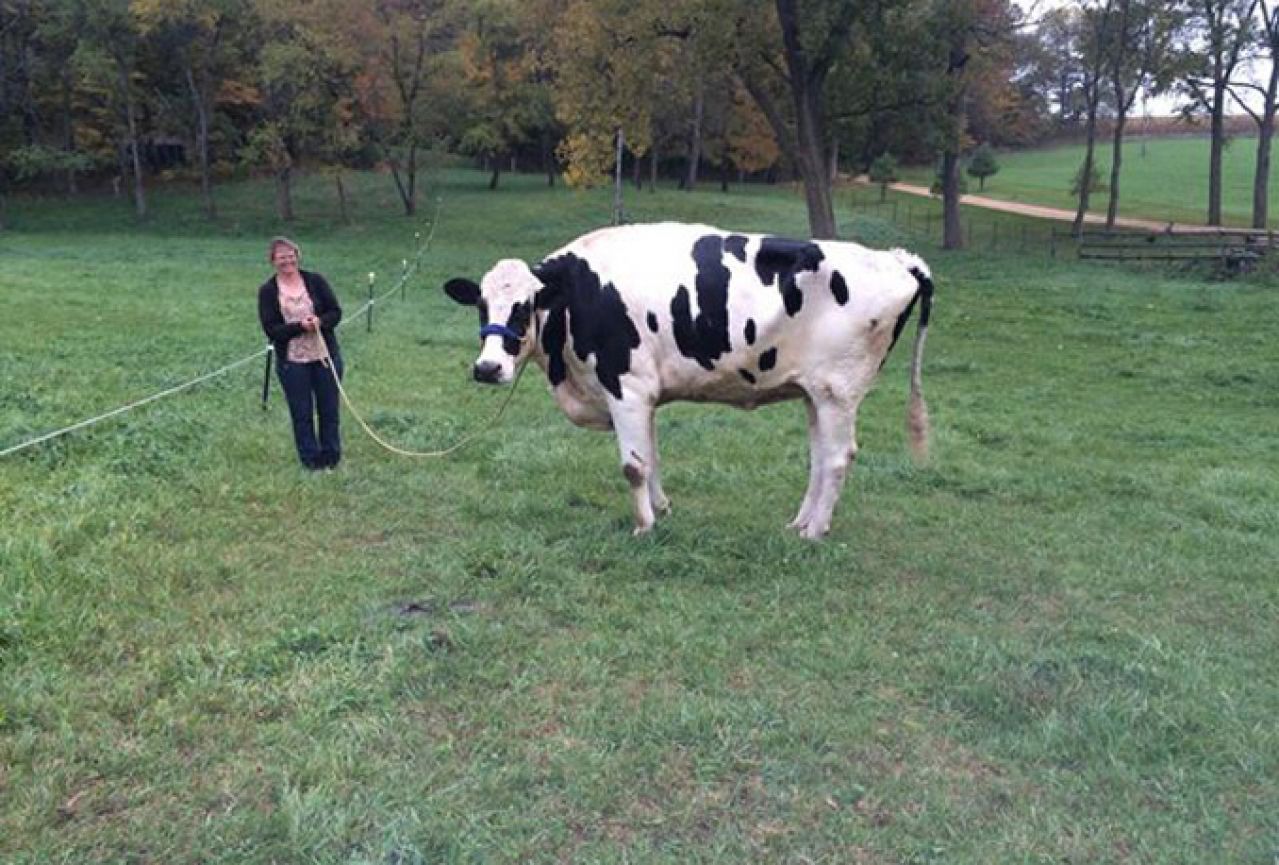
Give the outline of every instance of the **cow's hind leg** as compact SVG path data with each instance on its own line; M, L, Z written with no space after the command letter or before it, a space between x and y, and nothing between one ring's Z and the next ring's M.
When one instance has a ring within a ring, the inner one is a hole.
M812 502L806 502L808 513L803 525L797 526L802 537L815 540L821 538L828 532L832 516L841 494L847 471L855 460L857 448L855 438L856 403L836 399L814 400L816 430L812 436L813 451L810 458L821 476Z
M788 528L802 530L806 527L811 516L814 505L820 493L822 476L820 455L820 442L818 431L816 408L811 398L806 396L804 400L807 413L810 448L809 469L809 482L800 508L794 519L788 524Z
M649 482L657 467L656 448L652 437L654 406L632 395L627 395L626 399L611 403L610 409L620 454L623 474L630 487L635 520L634 535L642 534L650 531L655 521L654 506L650 494Z
M652 459L650 464L647 485L650 502L653 509L657 515L664 515L669 514L671 507L669 499L665 493L661 483L660 470L660 459L658 451L658 441L656 423L656 411L652 411L650 415L649 430L649 438L652 449Z

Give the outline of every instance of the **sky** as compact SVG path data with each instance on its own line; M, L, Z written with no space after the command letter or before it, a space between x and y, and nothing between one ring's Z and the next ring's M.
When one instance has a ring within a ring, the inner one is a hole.
M1181 96L1170 95L1148 100L1141 96L1133 110L1133 116L1166 116L1175 114L1191 100ZM1016 0L1028 18L1037 18L1050 9L1068 6L1078 6L1081 0ZM1243 71L1246 78L1263 86L1271 68L1268 61L1251 65ZM1227 114L1245 114L1246 112L1231 99L1227 106ZM1253 107L1259 110L1261 102L1260 94L1248 92L1246 96Z

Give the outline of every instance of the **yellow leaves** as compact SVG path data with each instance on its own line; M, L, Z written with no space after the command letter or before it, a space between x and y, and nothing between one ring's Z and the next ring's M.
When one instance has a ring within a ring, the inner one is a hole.
M599 185L606 181L609 169L613 166L615 144L611 137L581 132L575 132L566 136L557 147L557 154L567 167L564 173L565 181L574 188L587 188Z
M731 160L736 167L747 172L761 171L775 164L781 155L773 130L753 99L739 87L734 97L726 135Z

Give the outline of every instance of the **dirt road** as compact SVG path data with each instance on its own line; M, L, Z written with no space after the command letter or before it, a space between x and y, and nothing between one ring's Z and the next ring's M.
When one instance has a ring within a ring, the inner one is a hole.
M1069 210L1000 200L977 195L966 194L961 196L961 204L1032 217L1068 222L1073 222L1075 212ZM1212 234L1220 230L1216 227L1192 224L1122 217L1117 217L1116 227L1152 231L1163 231L1173 229L1180 233L1201 231ZM903 183L891 183L889 189L908 194L927 197L932 195L926 187ZM1103 214L1088 212L1084 220L1090 225L1104 225L1106 220ZM863 185L874 185L863 175L856 180Z

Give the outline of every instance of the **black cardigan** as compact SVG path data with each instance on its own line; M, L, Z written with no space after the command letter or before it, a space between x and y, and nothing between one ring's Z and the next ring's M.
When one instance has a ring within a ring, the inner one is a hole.
M264 333L273 345L278 362L288 360L287 350L289 341L305 332L300 323L289 323L285 321L279 304L277 279L273 276L259 288L258 297L259 318ZM342 319L342 310L334 292L323 276L314 272L299 270L316 315L321 325L321 332L331 356L338 356L338 347L334 330Z

